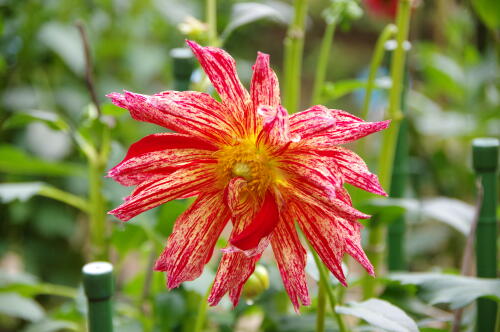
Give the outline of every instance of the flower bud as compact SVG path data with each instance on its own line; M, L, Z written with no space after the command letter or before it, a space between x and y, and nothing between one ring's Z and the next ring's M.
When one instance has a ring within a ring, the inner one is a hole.
M266 268L261 265L257 265L254 271L245 284L243 290L243 296L248 300L253 300L262 293L269 288L269 275Z

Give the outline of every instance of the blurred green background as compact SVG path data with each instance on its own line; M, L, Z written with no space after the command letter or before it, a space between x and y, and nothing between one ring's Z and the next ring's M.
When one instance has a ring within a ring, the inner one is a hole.
M88 219L78 209L37 194L42 185L50 185L80 196L88 195L87 163L65 126L91 137L93 107L85 82L85 60L81 39L74 23L83 22L89 37L96 90L106 121L112 128L112 143L106 169L119 162L132 142L163 128L133 121L126 112L110 104L105 97L106 93L125 90L149 94L173 88L171 49L184 46L185 36L178 27L189 15L203 21L204 5L203 1L157 0L0 0L0 183L28 183L23 186L1 187L0 195L0 331L49 331L82 330L84 326L84 299L79 284L81 267L88 259ZM409 224L406 243L410 271L459 271L466 237L474 212L474 175L470 166L470 144L474 137L500 136L500 84L498 66L499 47L498 11L480 9L486 1L424 0L414 9L410 33L411 49L408 56L409 86L407 97L410 140L410 179L405 200L391 208L403 207ZM189 202L174 201L123 224L114 218L108 218L112 249L111 257L117 275L116 322L118 331L191 331L200 300L210 284L217 261L215 257L200 279L171 292L166 292L163 274L150 271L152 263L159 254L176 218ZM225 36L223 47L236 58L241 79L247 87L257 51L270 53L272 68L281 76L284 37L293 12L292 3L284 1L259 1L255 3L221 0L218 4L218 31ZM375 42L381 30L392 19L374 14L362 5L365 11L361 18L338 27L328 62L327 83L324 89L324 102L329 108L340 108L359 116L363 99L362 82L366 77ZM315 303L298 316L291 310L272 256L266 254L262 262L270 272L271 287L250 304L245 300L232 312L228 301L209 311L207 329L215 331L313 331ZM311 0L307 24L301 98L302 110L310 104L312 82L325 21L321 12L331 4L325 0ZM426 299L415 295L415 286L384 295L397 302L425 327L446 330L450 319L449 307L431 307ZM387 101L387 64L380 71L368 119L381 120ZM107 209L117 206L130 191L105 178L104 191ZM374 169L379 149L379 136L369 140L362 156ZM360 208L375 209L376 204L357 199L357 192L349 188ZM333 319L327 318L327 328L335 330ZM355 286L347 296L357 298ZM315 289L312 281L311 294L315 298Z

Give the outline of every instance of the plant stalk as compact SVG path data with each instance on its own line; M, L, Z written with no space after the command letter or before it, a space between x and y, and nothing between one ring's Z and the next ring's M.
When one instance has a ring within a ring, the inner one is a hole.
M208 306L208 298L210 294L213 284L208 288L208 289L206 293L202 299L201 300L199 305L194 328L192 332L201 332L205 323L206 319L207 312Z
M316 317L316 332L324 332L325 328L325 322L326 302L324 285L325 281L322 280L322 275L320 275L320 280L318 284L318 299Z
M207 0L206 5L206 19L208 27L208 44L211 46L218 46L217 27L217 4L216 0Z
M89 203L84 199L80 197L70 193L48 185L43 185L38 194L38 195L57 200L66 204L77 208L83 212L89 213L90 209Z
M91 250L91 260L107 260L108 256L108 247L104 198L102 194L103 176L105 169L105 165L100 158L88 160L90 161L89 173L90 185L89 199L90 205L90 228Z
M305 34L305 28L308 4L307 0L295 0L294 5L294 18L288 29L287 35L284 42L284 100L283 104L289 113L295 113L298 109L301 90L301 74L303 50Z
M312 105L322 104L322 93L326 75L327 66L331 48L332 42L335 32L336 26L336 22L332 21L327 24L322 40L321 45L318 61L315 74L315 79L313 88L312 99Z

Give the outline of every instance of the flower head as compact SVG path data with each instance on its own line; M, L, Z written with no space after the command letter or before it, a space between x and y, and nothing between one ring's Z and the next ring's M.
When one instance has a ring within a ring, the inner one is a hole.
M328 268L345 286L346 280L340 264L345 253L355 258L372 275L374 271L360 244L361 225L356 219L370 217L353 208L349 195L342 185L346 182L376 194L386 195L376 178L357 154L339 145L353 141L387 127L388 121L369 123L346 112L318 105L290 116L280 104L280 95L277 77L269 65L269 56L258 52L249 93L243 86L236 73L235 61L225 51L187 41L220 96L220 103L206 93L168 91L150 96L128 92L109 94L113 103L128 110L134 119L153 123L174 131L147 136L132 145L123 161L109 171L109 175L123 185L137 186L124 203L110 213L125 221L145 211L174 199L197 196L196 200L177 220L165 249L156 263L155 270L167 272L167 287L175 288L185 281L197 278L211 257L217 239L228 222L233 223L228 247L224 249L209 299L210 304L216 305L227 292L235 306L238 302L243 286L254 270L263 250L271 245L286 289L295 308L310 304L305 275L306 254L295 227L296 222Z

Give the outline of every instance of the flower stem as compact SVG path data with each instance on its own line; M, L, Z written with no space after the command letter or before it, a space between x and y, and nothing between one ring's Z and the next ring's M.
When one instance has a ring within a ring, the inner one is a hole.
M204 297L201 300L199 304L198 311L193 332L201 332L203 329L204 323L205 323L208 306L208 298L212 288L213 284L207 289L206 295L205 293Z
M384 29L380 35L376 43L375 50L371 60L367 82L366 89L363 106L361 114L361 119L366 119L368 115L372 94L375 84L376 75L380 66L382 62L385 51L385 45L388 40L393 37L397 30L397 27L393 24L388 24ZM360 141L364 143L364 140Z
M79 209L83 212L88 213L90 210L89 203L84 199L80 197L70 193L48 185L44 185L38 193L41 196L47 197L52 199L57 200Z
M410 0L400 0L398 5L397 22L397 27L398 31L396 36L397 46L393 54L391 62L391 77L392 85L389 96L388 118L392 120L391 125L384 133L382 145L382 150L380 155L379 174L382 187L386 188L390 188L395 149L400 122L402 119L402 114L400 110L401 102L401 96L403 85L404 71L404 67L406 55L403 44L407 40L408 36L411 9L410 4Z
M326 302L324 284L324 280L323 282L322 277L320 274L320 280L318 284L318 301L317 305L316 322L316 332L323 332L325 329L325 322Z
M391 61L391 78L392 84L389 96L388 112L387 117L392 120L391 126L384 132L382 144L382 149L379 161L379 176L382 187L388 189L391 187L391 183L395 151L396 147L400 123L403 116L400 110L401 104L401 97L403 89L406 54L404 48L404 43L408 37L411 8L410 5L410 0L400 0L398 4L398 9L396 21L397 25L397 31L396 38L397 46L393 53ZM368 248L368 254L373 266L376 271L380 268L383 258L386 227L380 223L374 218L371 224ZM365 299L374 297L377 283L376 279L368 277L364 279L363 290L363 295Z
M91 256L92 260L107 260L108 248L106 230L106 218L104 200L102 193L103 179L102 181L105 168L105 165L100 158L90 160L89 174L90 182L90 190L89 194L90 208L90 237L92 246L91 249Z
M216 0L207 0L206 3L206 19L208 27L208 45L213 46L217 46L218 44L217 29L217 5Z
M336 22L332 21L327 24L322 40L318 61L315 74L315 79L313 88L312 99L312 105L320 104L322 101L322 92L325 79L328 60L331 48L332 41L334 37L336 26Z
M347 332L346 327L341 315L336 312L336 308L337 302L334 292L329 282L329 276L325 269L324 265L321 261L316 252L308 242L311 252L318 269L320 276L320 288L322 284L322 286L325 291L331 306L332 312L337 322L338 326L340 332ZM318 313L319 316L319 310ZM324 310L323 313L324 316Z
M301 86L301 76L302 60L307 12L308 5L307 0L295 0L294 5L294 18L288 29L287 35L284 42L285 51L284 52L284 105L291 114L297 111L300 98Z

